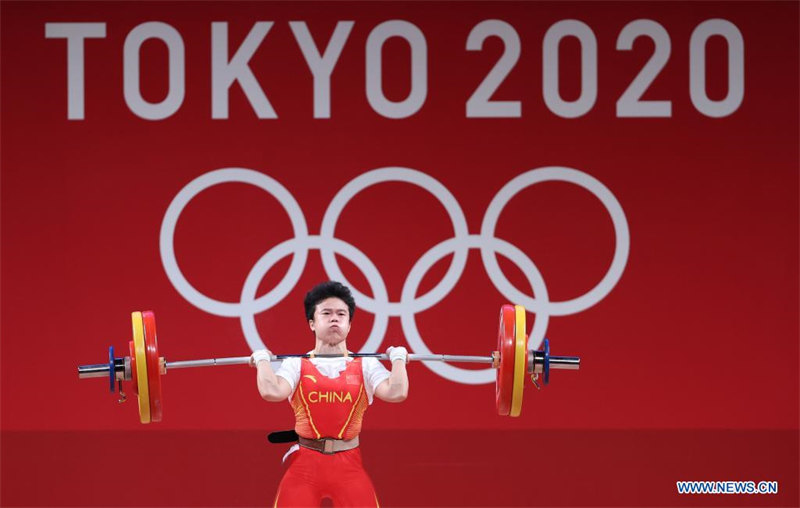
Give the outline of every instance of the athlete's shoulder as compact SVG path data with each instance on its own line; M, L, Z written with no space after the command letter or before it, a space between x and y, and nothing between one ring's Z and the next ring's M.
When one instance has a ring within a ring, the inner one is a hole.
M362 368L364 372L371 372L383 370L386 370L385 366L376 358L372 357L362 357Z
M298 357L290 357L283 360L281 364L281 369L296 370L300 370L301 362L302 358Z

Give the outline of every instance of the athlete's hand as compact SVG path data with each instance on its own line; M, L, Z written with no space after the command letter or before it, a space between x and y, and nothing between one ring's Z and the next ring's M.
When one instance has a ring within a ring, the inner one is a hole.
M397 347L392 346L387 349L386 353L389 355L390 362L394 362L396 360L401 360L405 363L408 363L408 352L406 348L401 346Z
M260 349L253 352L250 358L249 363L251 367L256 367L260 361L271 361L272 353L267 349Z

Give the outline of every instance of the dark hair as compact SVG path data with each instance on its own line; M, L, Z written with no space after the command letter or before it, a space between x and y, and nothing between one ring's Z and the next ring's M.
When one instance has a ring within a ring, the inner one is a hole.
M352 320L355 312L355 301L349 289L341 283L334 281L327 281L314 286L306 295L304 301L305 313L308 320L313 320L316 305L327 298L335 297L341 299L348 307L350 320Z

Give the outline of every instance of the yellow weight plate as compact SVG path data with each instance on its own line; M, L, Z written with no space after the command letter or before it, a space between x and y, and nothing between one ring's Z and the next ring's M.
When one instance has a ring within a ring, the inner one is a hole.
M515 305L515 354L512 399L511 407L509 415L513 417L519 416L521 411L523 396L524 383L526 372L527 353L526 346L526 321L525 308L521 305Z
M151 419L150 412L150 400L147 370L146 351L144 332L143 318L141 312L132 312L133 338L137 369L136 370L138 389L138 403L141 423L145 424L150 423Z

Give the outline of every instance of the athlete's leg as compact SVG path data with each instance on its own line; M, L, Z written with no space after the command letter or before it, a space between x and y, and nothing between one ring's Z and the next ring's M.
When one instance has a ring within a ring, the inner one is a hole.
M300 449L289 457L290 464L280 483L273 507L300 507L319 506L322 499L322 494L317 476L318 464L317 466L318 453L301 447Z
M337 481L325 485L327 492L332 499L335 507L378 507L379 503L371 480L363 467L360 451L358 448L338 453L331 457L335 459L331 464L337 472Z

